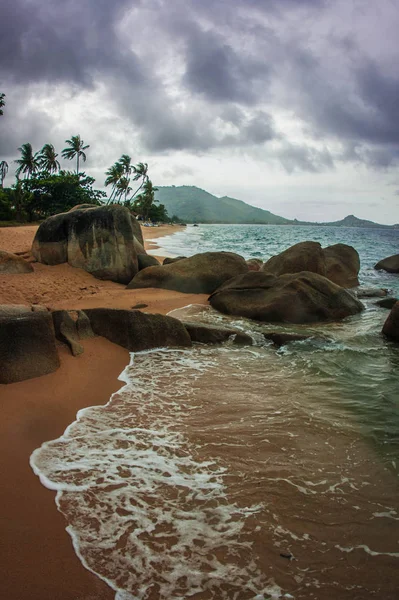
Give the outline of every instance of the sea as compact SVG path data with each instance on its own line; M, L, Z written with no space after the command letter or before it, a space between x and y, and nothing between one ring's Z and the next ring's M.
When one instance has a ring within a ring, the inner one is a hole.
M83 565L109 584L118 600L372 600L398 600L399 588L399 345L385 339L380 332L389 312L375 304L377 297L363 299L365 311L340 322L314 325L271 325L223 315L207 306L191 305L169 313L179 319L231 326L251 334L253 346L237 347L232 339L220 346L195 345L190 349L157 349L133 354L120 378L124 385L105 405L83 409L59 439L46 442L31 455L31 466L44 485L56 492L56 506L65 516L74 548ZM399 230L305 226L203 225L177 228L174 235L158 239L158 254L189 256L198 252L225 250L264 260L302 240L319 241L323 247L341 242L354 246L361 258L361 287L387 289L392 296L399 297L399 276L373 269L378 260L399 252ZM266 330L310 333L312 338L277 348L262 335Z

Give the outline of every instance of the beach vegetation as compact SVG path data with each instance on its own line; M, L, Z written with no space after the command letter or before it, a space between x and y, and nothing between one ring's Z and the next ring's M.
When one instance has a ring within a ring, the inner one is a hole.
M0 116L4 115L3 114L3 110L2 109L5 105L5 93L0 93Z
M68 147L63 149L61 152L62 157L69 160L73 160L76 156L76 174L80 173L79 172L79 164L81 158L85 163L87 156L86 158L85 150L91 146L85 145L79 134L72 137L70 139L66 140L66 144L68 144Z
M154 206L156 202L158 202L155 198L155 192L158 190L153 185L151 180L147 177L142 187L143 191L136 197L132 205L131 205L134 212L135 212L145 220L148 220L150 217L150 213Z
M24 190L29 194L30 198L29 206L32 206L33 213L30 220L33 218L38 218L43 219L55 214L67 211L78 204L87 204L100 205L102 198L106 195L103 191L94 189L93 186L95 179L83 173L77 173L61 170L58 175L45 172L41 172L37 176L24 183Z
M57 154L53 145L48 143L43 146L39 156L40 165L41 169L48 173L57 173L60 169L60 164L57 158L58 154Z
M17 159L14 161L18 166L16 170L16 176L18 180L22 172L27 180L40 169L40 153L38 152L34 153L32 146L29 142L27 142L17 149L21 152L21 158Z
M4 160L0 162L0 187L3 188L3 186L4 180L9 168L8 163Z

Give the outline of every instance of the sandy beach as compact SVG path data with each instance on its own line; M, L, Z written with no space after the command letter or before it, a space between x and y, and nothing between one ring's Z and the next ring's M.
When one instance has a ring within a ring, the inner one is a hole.
M30 468L29 459L31 452L45 441L58 437L75 418L76 412L83 407L105 403L122 384L116 379L130 359L127 351L102 338L84 341L85 353L78 357L72 357L67 348L60 344L59 349L61 366L56 372L43 377L8 385L0 385L0 403L2 417L0 423L1 503L1 559L0 597L9 600L104 600L115 597L108 586L84 568L75 554L69 535L65 531L65 520L56 510L53 493L43 487ZM66 265L50 266L33 263L34 272L30 274L0 276L0 304L43 304L49 308L63 308L70 309L96 307L132 308L138 303L147 305L144 311L165 314L173 309L194 303L206 303L207 295L184 294L160 289L127 290L120 284L96 279L84 271ZM20 253L29 260L30 248L37 226L0 228L0 249ZM178 232L178 226L162 226L158 228L143 228L146 248L157 249L157 244L148 240Z

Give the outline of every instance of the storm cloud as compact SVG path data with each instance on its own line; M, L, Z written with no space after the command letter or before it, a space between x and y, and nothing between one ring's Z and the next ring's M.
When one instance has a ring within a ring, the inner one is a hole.
M191 158L209 156L221 161L242 156L287 174L339 172L340 165L361 166L374 172L395 168L399 161L399 47L396 41L399 13L391 0L361 5L356 1L300 0L200 0L115 0L62 0L14 0L3 5L0 23L0 82L8 100L0 124L0 154L8 158L17 154L16 147L27 141L39 145L49 141L58 144L77 131L89 137L93 151L87 166L100 169L130 145L132 152L156 161L168 156L172 162L188 156L187 172L192 173ZM178 173L174 163L159 169L163 173Z

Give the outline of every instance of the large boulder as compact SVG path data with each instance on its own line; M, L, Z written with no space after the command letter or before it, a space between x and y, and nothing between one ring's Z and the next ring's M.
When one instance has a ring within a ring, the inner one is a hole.
M183 324L175 318L157 314L146 314L139 311L102 308L84 309L84 313L88 316L93 332L131 351L140 351L153 348L166 347L191 346L191 339Z
M339 320L351 315L358 313L363 309L363 305L350 293L322 276L309 272L287 274L277 277L271 273L257 272L250 272L245 275L240 276L229 281L219 288L209 299L212 307L226 314L236 315L266 322L299 323L308 323Z
M144 253L142 233L139 224L127 208L117 205L85 208L76 207L68 212L59 214L48 218L39 227L33 242L32 252L37 261L50 265L54 265L67 262L72 266L84 269L100 279L106 279L125 284L129 282L138 271L138 264L137 253Z
M324 248L323 252L325 259L325 265L326 269L325 276L336 284L346 288L351 288L359 285L358 275L360 268L360 260L358 252L351 246L340 243Z
M377 270L384 270L390 273L399 273L399 254L395 255L393 255L383 259L377 263L374 267Z
M389 315L384 324L382 331L382 333L390 339L394 341L399 342L399 302L396 302L392 308Z
M248 272L248 268L244 259L239 255L228 252L206 252L165 265L150 267L138 273L128 285L128 289L147 288L161 288L174 290L187 293L211 293L215 290L224 282L240 274Z
M33 272L33 268L31 264L24 260L23 258L12 253L0 250L0 274L14 274L29 273Z
M296 244L275 256L271 257L263 266L261 270L264 272L271 273L277 276L289 273L296 273L304 271L308 271L322 275L326 275L326 270L325 259L321 245L317 242L309 241L304 241Z
M360 261L358 253L353 247L343 244L337 244L323 249L318 242L307 241L298 243L277 255L270 258L263 266L261 270L264 272L272 273L277 276L290 273L298 273L304 271L313 272L326 277L333 282L343 287L354 287L359 285L358 274L360 267Z
M51 314L44 310L33 310L29 307L15 307L5 306L0 308L0 384L7 384L17 382L51 373L57 369L60 364L56 346L55 336Z

